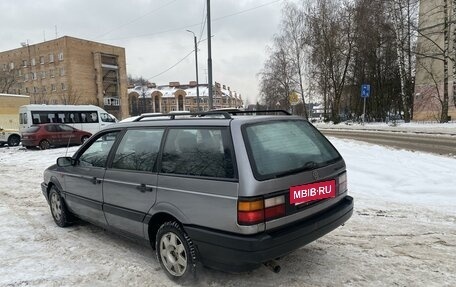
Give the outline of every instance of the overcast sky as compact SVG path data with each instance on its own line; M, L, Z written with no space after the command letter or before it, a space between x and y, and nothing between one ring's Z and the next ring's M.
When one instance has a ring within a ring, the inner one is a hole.
M205 18L206 0L131 0L127 1L89 0L0 0L1 17L0 42L0 50L4 51L19 48L22 41L34 44L66 35L123 47L126 49L127 73L135 77L141 76L160 85L175 81L186 83L195 79L195 67L193 35L185 30L190 29L202 40L207 39L207 30L201 32ZM277 32L284 0L211 0L213 80L229 86L243 95L244 102L255 103L258 92L258 72L262 69L266 54L266 46L271 44L273 36ZM202 41L199 46L198 62L200 83L207 83L207 41ZM175 67L156 77L190 53L188 57Z

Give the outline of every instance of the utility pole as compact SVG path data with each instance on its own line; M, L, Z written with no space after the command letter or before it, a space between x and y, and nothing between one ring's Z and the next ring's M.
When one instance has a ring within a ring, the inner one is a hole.
M211 47L211 31L210 4L210 0L207 0L207 29L208 49L208 81L209 103L208 101L209 106L209 110L213 110L213 101L212 72L212 68Z
M196 75L196 82L197 100L197 112L201 111L200 110L200 106L199 89L199 81L198 72L198 68L197 43L197 38L195 34L195 33L190 30L185 30L193 34L194 38L195 59Z

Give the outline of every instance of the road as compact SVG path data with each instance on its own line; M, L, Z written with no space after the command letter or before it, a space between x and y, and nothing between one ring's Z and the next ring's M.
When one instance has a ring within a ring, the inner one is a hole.
M419 134L413 133L370 131L337 130L334 129L319 129L324 135L329 136L358 140L380 145L389 146L401 149L426 152L449 156L456 156L456 136L446 135Z

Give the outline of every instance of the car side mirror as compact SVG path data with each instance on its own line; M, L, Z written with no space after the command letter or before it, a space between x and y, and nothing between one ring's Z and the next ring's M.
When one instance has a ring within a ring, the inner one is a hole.
M65 167L72 166L74 162L74 160L70 157L60 157L58 158L57 159L57 166L61 167Z

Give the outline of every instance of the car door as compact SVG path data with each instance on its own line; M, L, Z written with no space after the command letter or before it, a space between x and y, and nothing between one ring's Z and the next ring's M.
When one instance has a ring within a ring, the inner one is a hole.
M67 145L76 143L75 138L76 133L75 132L74 128L73 128L70 126L62 124L58 125L58 126L60 133L61 144L63 145Z
M157 182L156 161L164 131L164 129L146 128L131 129L126 132L122 138L114 155L111 166L107 169L103 183L103 192L104 202L103 207L108 225L114 229L133 235L140 237L144 237L144 229L143 220L148 212L154 204L156 199L156 186Z
M66 168L64 175L65 181L65 186L64 197L69 208L73 213L86 220L102 225L106 225L106 221L102 209L103 196L102 191L103 186L102 184L106 169L107 160L111 149L120 131L111 131L99 135L88 143L87 147L82 150L75 157L75 165L70 167Z
M61 139L58 126L55 124L54 124L45 125L45 129L46 133L44 137L44 139L48 140L49 141L51 145L61 145L62 139Z

